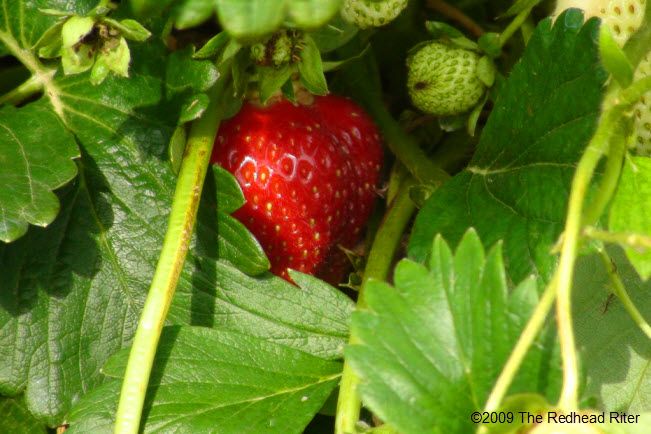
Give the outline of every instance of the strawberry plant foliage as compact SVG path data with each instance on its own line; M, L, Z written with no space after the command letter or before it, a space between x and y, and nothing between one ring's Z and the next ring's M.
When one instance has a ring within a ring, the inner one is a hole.
M542 1L271 0L0 0L0 431L95 433L175 432L352 434L541 432L545 426L473 426L470 412L506 409L624 411L649 415L651 338L649 286L648 159L646 152L651 8L646 1Z
M237 332L213 330L200 327L170 327L164 331L159 351L160 363L156 365L170 367L154 372L149 387L155 391L148 413L148 421L143 430L147 433L162 433L180 430L196 432L212 432L214 425L223 433L240 433L246 430L257 433L300 433L320 407L336 385L341 369L340 362L323 360L297 349ZM111 432L119 383L118 379L111 379L80 402L71 415L72 433L98 433ZM110 360L104 370L107 376L120 378L123 374L126 359L124 351ZM256 354L255 358L247 357L252 351Z
M597 40L598 20L592 20L583 25L583 15L575 10L562 15L552 27L551 19L541 23L529 42L521 60L514 68L500 93L490 118L483 132L476 152L468 167L429 199L418 216L408 250L415 259L424 260L434 233L442 233L451 243L456 243L468 227L474 227L488 246L503 238L506 270L513 281L520 281L532 272L548 279L555 261L549 252L560 233L564 219L570 182L575 165L594 131L600 107L604 83L606 76L598 60Z
M366 292L368 309L353 314L352 331L358 333L361 343L348 347L346 353L361 378L360 393L372 410L402 433L444 432L449 433L471 432L473 425L466 415L481 408L514 343L537 301L536 285L534 279L527 279L509 294L502 259L501 245L497 245L486 254L476 233L469 230L462 239L454 255L441 237L437 237L428 255L426 267L407 259L400 262L395 271L395 288L380 282L373 282ZM553 399L557 388L553 374L559 369L552 348L542 345L530 353L522 374L515 382L512 390L546 393Z

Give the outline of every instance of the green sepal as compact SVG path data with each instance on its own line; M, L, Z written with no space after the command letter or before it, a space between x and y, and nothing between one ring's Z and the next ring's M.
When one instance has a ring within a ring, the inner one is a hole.
M81 73L90 69L93 65L95 58L95 52L94 48L86 45L80 45L76 51L73 47L65 47L61 48L62 66L65 74L68 75Z
M96 21L90 17L86 17L72 16L63 24L61 32L62 41L62 45L65 49L73 46L80 42L83 38L91 32Z
M127 19L119 21L106 17L101 19L101 21L120 31L122 36L127 39L141 42L146 40L152 35L149 31L137 21L132 19Z
M492 87L495 82L496 72L496 68L491 58L485 56L479 59L477 66L476 74L480 81L486 85L486 87Z
M286 64L277 68L271 67L259 67L258 69L260 78L259 81L260 101L263 103L267 102L272 95L281 89L284 84L289 80L294 69L291 65Z
M479 118L484 107L489 97L489 92L487 92L482 99L473 109L468 116L466 123L467 133L472 137L474 137Z
M305 45L301 53L301 61L298 65L298 69L301 76L301 82L310 93L317 95L324 95L328 93L328 88L324 73L321 55L315 43L307 34L304 39Z
M284 97L288 100L293 103L297 103L296 97L294 92L294 88L293 84L291 80L289 80L285 82L281 88L282 93Z

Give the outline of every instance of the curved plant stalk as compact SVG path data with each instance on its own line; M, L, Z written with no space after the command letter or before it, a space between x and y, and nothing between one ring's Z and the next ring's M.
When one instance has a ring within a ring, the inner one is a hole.
M594 174L597 164L607 152L612 141L614 148L626 142L615 136L622 133L618 128L628 109L645 93L651 89L651 78L647 78L634 83L627 89L616 92L614 97L607 98L598 128L580 161L574 176L566 225L561 244L561 262L514 348L491 392L485 406L485 411L495 411L499 408L528 350L543 327L545 320L557 296L561 296L559 286L564 285L562 296L566 299L557 306L562 356L564 360L564 383L560 406L565 410L576 407L577 386L576 355L571 318L570 290L572 275L582 228L591 212L582 215L587 187ZM611 185L616 184L619 177L619 170L607 170L601 184L600 192L596 201L597 205L609 202L615 190ZM608 154L608 158L618 159L621 166L621 154L614 150ZM478 429L478 433L487 433L487 427L482 426ZM561 266L565 267L565 272L561 276ZM617 163L609 163L609 166L616 167ZM568 245L568 233L572 244ZM569 363L564 358L570 357Z
M160 336L184 263L192 234L205 177L209 165L212 147L218 129L220 117L216 98L211 103L201 118L194 122L191 129L177 182L164 242L157 266L138 325L130 353L121 391L114 430L115 434L135 434L139 431L141 415L153 362Z
M504 46L508 41L526 22L533 8L531 7L522 11L513 18L513 19L507 26L499 35L499 43L500 47L504 47Z
M366 286L371 279L386 280L393 260L394 254L398 247L404 231L416 208L410 197L410 189L415 183L414 177L410 177L402 182L400 188L383 221L377 233L369 254L361 288L360 289L357 304L357 309L365 307L365 301L364 294ZM361 407L361 400L356 390L359 383L359 379L348 362L345 362L341 381L336 414L335 429L335 434L347 434L356 432L356 425L359 419ZM351 332L349 344L359 343L358 338Z
M612 291L620 300L625 310L644 334L651 339L651 327L636 307L634 303L631 299L613 263L604 246L599 247L599 253L603 263L606 268L613 287Z

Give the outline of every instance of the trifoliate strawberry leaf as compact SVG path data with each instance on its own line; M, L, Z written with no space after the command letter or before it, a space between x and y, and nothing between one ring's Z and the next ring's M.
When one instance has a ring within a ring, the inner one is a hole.
M610 231L626 234L639 234L651 237L651 159L644 157L631 157L626 160L617 191L611 205L608 224ZM641 277L646 281L651 275L651 253L646 249L637 249L633 247L625 247L626 254Z
M102 382L99 370L109 356L130 343L163 241L176 178L167 159L167 144L179 120L181 101L203 86L184 85L171 71L189 71L196 67L189 54L168 56L162 44L150 43L137 47L128 80L110 76L99 86L90 85L87 74L54 77L49 98L80 145L79 174L75 182L58 191L62 210L48 229L32 228L16 243L0 245L0 393L14 396L24 391L29 408L41 420L54 427L62 422L73 401ZM223 229L224 221L215 189L206 184L195 237L169 315L169 322L228 328L290 346L315 355L331 358L340 357L347 334L347 319L353 307L349 299L324 283L309 281L304 290L273 276L251 278L225 261L253 273L264 271L267 262L259 249L229 251L224 245L236 246L241 240L240 226L235 228L236 239ZM46 100L19 108L51 104ZM224 207L232 208L236 198Z
M47 434L47 427L43 424L39 422L33 417L20 399L0 397L0 426L3 432L14 434Z
M598 20L591 20L584 25L580 11L571 10L558 17L553 26L550 18L541 22L528 44L521 61L515 67L500 92L490 117L484 129L475 154L468 167L433 194L417 216L409 247L410 255L420 261L425 260L432 237L439 232L452 244L456 244L468 227L474 227L487 245L503 239L507 271L512 281L520 281L533 272L544 280L550 277L556 258L548 253L560 234L565 217L569 188L576 164L595 129L600 107L606 75L599 62L598 45Z
M476 233L471 230L462 239L454 255L439 235L435 238L426 267L408 259L399 262L394 275L395 288L383 282L370 282L366 294L368 309L354 313L351 328L361 342L345 349L348 359L361 379L359 391L365 404L383 420L404 434L440 433L457 434L472 432L475 428L469 417L472 411L481 410L490 391L537 301L536 282L531 277L509 293L500 243L486 254ZM551 343L542 339L530 351L511 388L512 392L537 392L556 398L559 361L555 354L552 335Z
M621 411L631 414L637 414L648 410L649 406L648 398L651 394L651 341L632 320L619 299L612 294L613 285L608 273L611 269L620 276L631 298L640 312L647 321L651 321L651 282L642 282L619 248L608 249L614 264L605 266L601 258L593 255L580 258L577 264L574 285L573 311L577 344L581 351L581 362L586 374L586 385L583 394L586 398L597 398L597 408L609 411Z
M276 433L281 434L300 433L320 408L336 385L341 371L341 363L321 359L296 349L239 333L198 327L169 327L163 330L148 390L147 410L142 424L144 433L164 433L173 431L234 433ZM112 432L120 381L112 380L87 395L71 412L69 434ZM121 378L125 369L127 353L122 352L110 360L103 370L106 375Z
M24 235L30 225L47 226L54 220L59 211L59 201L53 191L76 177L77 167L73 159L79 157L80 153L74 138L66 129L63 122L46 102L40 102L18 109L8 106L0 109L0 186L0 241L11 242Z

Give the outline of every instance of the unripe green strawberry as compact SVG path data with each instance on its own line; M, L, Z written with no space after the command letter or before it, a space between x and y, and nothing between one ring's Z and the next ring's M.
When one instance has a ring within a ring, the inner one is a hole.
M354 24L361 29L384 26L394 20L407 6L409 0L344 0L341 12L342 17L347 21Z
M623 46L630 36L638 30L642 23L645 12L646 0L559 0L554 15L558 15L567 8L576 8L583 9L587 18L592 17L600 17L610 28L616 41Z
M651 156L651 92L647 92L642 98L641 101L637 103L634 110L635 122L635 138L632 148L636 154L646 156ZM638 66L633 79L636 80L651 76L651 53L648 53Z
M408 74L407 81L408 90L414 106L426 113L438 116L447 116L460 114L468 111L479 102L486 90L486 85L477 77L477 70L480 58L479 54L471 50L450 46L440 42L431 42L421 48L407 59Z

